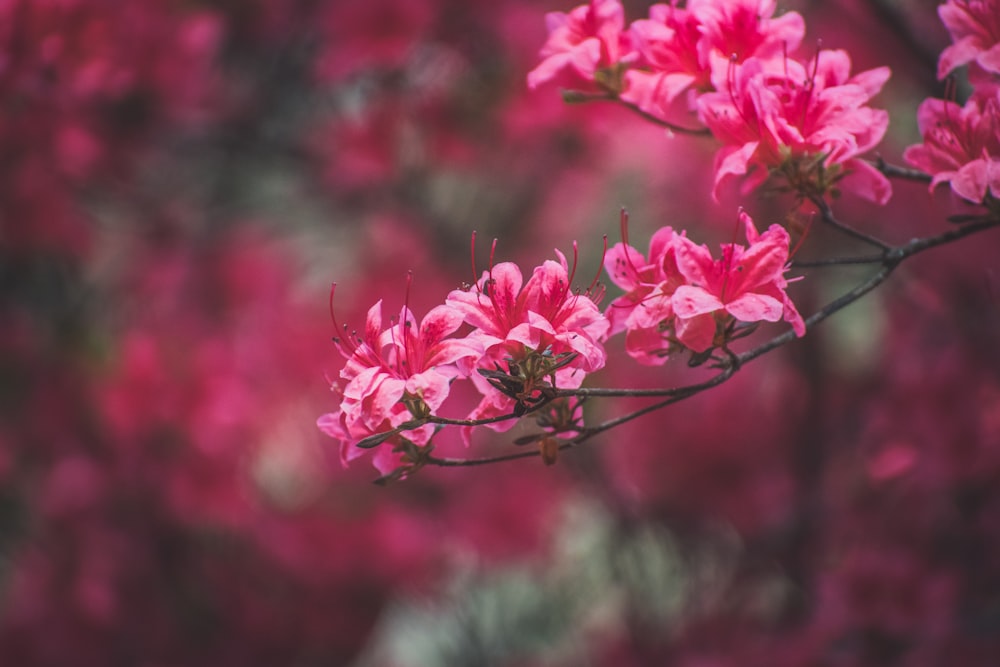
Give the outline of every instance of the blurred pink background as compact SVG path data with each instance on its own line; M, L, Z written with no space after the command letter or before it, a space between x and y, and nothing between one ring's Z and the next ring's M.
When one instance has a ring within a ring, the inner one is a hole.
M617 241L618 209L628 207L636 247L663 224L685 229L710 245L729 240L741 204L763 225L783 220L783 201L729 193L712 203L712 141L674 136L613 105L564 105L553 87L529 93L524 81L545 38L544 14L573 4L527 0L217 0L211 1L12 0L0 6L0 664L13 666L612 665L752 666L996 664L1000 641L1000 241L994 231L916 258L877 291L787 347L752 363L729 384L599 437L547 468L534 459L474 469L425 469L411 479L381 489L364 461L345 471L315 418L333 408L328 379L340 370L326 298L336 280L338 319L357 327L377 298L392 312L403 304L407 269L415 272L409 305L421 315L470 276L469 237L498 238L497 258L532 266L578 239L586 281L599 265L603 234ZM806 49L847 48L857 70L889 64L894 75L876 102L892 115L883 157L898 164L903 147L919 140L914 111L924 97L943 94L934 65L948 38L930 1L779 2L806 16ZM901 182L885 209L846 197L836 205L841 217L895 242L942 231L958 205L947 192ZM678 360L656 369L635 366L616 339L607 368L592 380L603 386L667 386L699 375ZM813 269L790 292L805 314L863 279L863 269ZM476 433L472 453L446 437L440 450L457 456L508 451L511 434ZM590 414L607 417L637 402L594 402ZM834 254L822 235L802 255ZM626 2L628 19L643 17L649 4Z

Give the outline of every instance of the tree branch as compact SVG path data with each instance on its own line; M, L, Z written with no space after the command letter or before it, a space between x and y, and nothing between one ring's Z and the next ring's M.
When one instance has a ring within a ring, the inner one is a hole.
M810 194L809 198L819 210L823 221L827 224L837 229L843 233L856 239L879 248L884 252L888 252L892 249L891 245L875 237L860 231L838 220L834 214L831 208L824 198L818 195Z
M932 176L920 170L902 167L887 163L882 157L878 157L875 161L871 162L878 170L886 176L892 178L897 178L914 181L928 183L932 182Z
M596 101L607 101L616 102L650 122L678 134L707 137L711 136L711 132L707 127L691 128L677 125L646 112L633 104L625 101L613 93L593 94L569 90L562 90L562 97L565 103L574 104Z
M581 388L556 390L553 397L666 397L661 401L585 429L577 436L558 445L560 450L572 448L610 429L683 400L728 381L746 364L796 339L795 331L789 330L754 348L739 355L733 355L722 371L704 382L682 387L658 389ZM863 263L881 262L881 267L877 272L806 319L806 328L810 329L858 300L884 282L902 262L922 252L992 228L1000 227L1000 218L990 218L967 224L934 236L914 239L900 246L885 246L885 251L880 258L861 258ZM492 457L475 459L445 458L427 456L425 464L446 467L468 467L541 456L541 451L536 449ZM494 423L513 416L485 420L447 420L435 418L438 423L463 423L460 425L477 425L470 422Z

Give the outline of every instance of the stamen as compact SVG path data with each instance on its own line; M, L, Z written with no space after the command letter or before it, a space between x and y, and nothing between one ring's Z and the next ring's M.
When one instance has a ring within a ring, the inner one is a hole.
M620 213L620 232L624 249L626 260L630 268L631 268L638 278L639 271L631 259L629 251L631 248L629 241L628 230L628 224L629 218L628 213L625 207L622 207Z
M598 269L593 280L587 288L586 293L593 298L593 292L598 283L604 264L608 247L608 238L606 234L603 237L603 247L601 260L598 265Z
M491 245L489 260L488 278L484 283L483 287L490 301L497 319L501 321L505 320L497 303L495 294L496 290L494 289L496 282L492 274L495 258L495 250L499 239L494 238Z
M791 260L797 253L802 246L809 233L816 218L816 212L814 212L810 215L803 232L793 248L789 254L789 260Z
M735 252L736 242L736 238L744 209L740 207L732 230L731 241L730 243L721 247L722 255L721 261L724 267L723 280L720 292L720 301L726 304L725 294L729 276L733 269L732 265Z
M401 356L399 350L399 346L397 342L395 332L397 321L395 315L390 318L390 325L389 329L392 348L396 351L395 358L395 371L398 376L402 376L401 367Z
M736 82L735 80L736 76L735 69L738 62L738 58L736 54L732 54L729 60L729 64L727 68L727 91L731 102L737 114L746 125L751 125L743 112L741 104L738 104L734 90Z
M403 325L403 354L404 358L402 362L403 366L408 366L408 357L410 349L410 341L409 336L410 324L410 320L412 313L409 307L409 301L410 291L413 279L413 270L408 270L407 275L406 288L404 300Z
M472 273L472 285L476 285L477 291L479 288L479 277L476 266L475 252L476 242L476 233L473 229L471 236L471 249L470 253Z
M333 341L343 355L348 356L356 351L357 345L352 339L345 324L342 328L336 319L334 308L334 299L336 283L332 282L329 297L329 309L331 320L337 333L343 330L343 337L337 336L333 338ZM345 344L346 344L348 352L345 352Z
M567 283L565 286L562 299L564 301L569 292L573 283L578 263L579 254L577 241L573 240L573 263L572 268L568 277Z

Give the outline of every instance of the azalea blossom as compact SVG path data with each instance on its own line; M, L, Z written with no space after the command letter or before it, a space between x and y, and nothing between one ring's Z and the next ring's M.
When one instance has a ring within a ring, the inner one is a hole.
M588 4L579 6L567 13L551 12L546 15L548 38L540 53L543 61L527 75L528 86L533 89L548 81L554 81L565 87L573 89L593 89L617 92L621 87L621 72L616 69L636 59L637 54L633 52L629 35L624 30L624 13L620 0L592 0Z
M774 61L781 64L787 54L797 49L805 33L804 18L798 12L788 12L775 19L776 0L690 0L687 5L689 10L700 21L703 38L699 43L700 59L710 68L716 89L722 89L731 63L741 63L754 56L763 62Z
M756 57L733 67L727 89L703 95L698 99L699 115L702 121L723 144L716 157L714 197L723 181L733 175L747 175L744 191L762 184L776 169L784 174L794 189L826 193L834 184L878 203L885 203L891 195L891 185L881 173L857 157L877 146L888 127L888 112L868 107L867 103L880 90L890 73L885 66L850 76L850 58L846 52L823 50L808 65L788 59L781 73L774 72Z
M996 0L950 0L946 3L938 7L938 14L950 33L954 43L943 50L938 63L938 78L942 79L956 68L969 63L975 63L986 71L995 74L1000 74L1000 3Z
M962 107L947 100L927 99L918 108L918 125L924 140L922 144L907 147L903 157L908 163L932 175L930 190L945 182L949 182L953 191L966 200L977 203L982 202L988 193L1000 196L1000 103L996 97L985 99L974 96Z
M483 375L477 369L515 376L527 398L539 388L545 377L553 376L560 387L578 388L586 374L602 368L606 360L603 342L608 333L609 323L588 294L581 294L571 289L572 279L565 256L556 250L559 262L548 260L536 268L526 284L519 269L514 263L504 262L491 267L474 286L466 290L454 290L447 297L446 304L476 329L466 337L466 341L477 348L478 355L460 360L460 365L485 397L469 418L478 419L510 414L519 402L508 393L498 389L497 380ZM514 425L510 420L488 425L496 430L505 430Z
M637 105L639 109L663 119L676 98L686 91L694 94L713 90L726 81L726 75L733 62L740 63L751 57L780 64L785 54L797 48L804 34L804 21L798 13L790 12L778 18L773 18L775 7L773 0L740 0L722 3L714 0L692 0L683 10L674 4L658 4L650 7L648 20L636 20L630 28L634 43L641 57L639 63L625 74L628 85L620 98Z
M605 311L611 325L610 334L626 331L626 351L633 358L645 365L658 365L665 362L671 345L671 332L663 324L673 321L672 295L675 289L686 281L676 266L676 249L681 236L668 226L657 229L650 241L648 259L625 242L617 244L608 251L605 260L605 268L613 283L627 292L613 301Z
M626 328L626 322L637 307L641 307L652 292L663 283L675 283L674 288L683 282L676 268L676 261L674 257L675 239L680 236L668 225L656 231L650 240L648 258L625 242L618 243L606 253L604 266L612 282L617 286L625 290L625 294L613 300L606 310L606 314L610 323L610 334L618 333Z
M630 33L640 58L636 65L625 74L627 85L620 98L659 118L665 118L670 105L683 93L690 90L708 89L710 85L709 69L699 56L698 46L703 38L700 21L697 16L687 9L679 8L675 5L656 4L649 8L649 19L636 20L630 27Z
M341 460L345 465L365 451L355 446L361 441L374 435L393 431L407 423L435 413L448 396L451 381L460 375L456 361L475 352L462 339L446 338L462 324L462 315L444 305L431 310L418 325L412 313L404 305L398 321L383 330L381 310L382 304L381 299L368 310L364 335L353 334L337 340L338 347L347 360L339 376L343 382L333 387L342 399L337 411L320 417L318 427L341 442ZM399 445L401 438L418 445L425 445L433 434L433 424L423 424L387 441ZM384 474L392 459L382 447L376 456L375 464Z
M713 259L710 250L665 226L657 231L650 243L649 260L626 243L618 244L608 252L605 265L612 281L627 292L611 303L607 310L613 333L626 331L626 352L644 366L663 364L671 352L686 348L698 354L725 343L733 322L788 321L799 336L805 333L804 322L785 291L788 283L784 277L789 255L789 234L780 225L774 225L762 234L758 233L749 215L742 211L740 216L749 246L723 244L721 259Z
M721 259L714 259L707 247L683 239L677 250L677 266L687 283L674 290L672 303L675 315L683 321L722 315L747 323L763 321L775 322L783 319L791 324L797 336L805 334L804 321L785 291L788 283L784 277L789 255L789 234L783 227L774 224L762 234L758 233L750 216L741 210L740 220L744 227L748 245L724 244ZM717 343L706 336L708 326L702 325L678 331L678 339L697 353L706 350Z

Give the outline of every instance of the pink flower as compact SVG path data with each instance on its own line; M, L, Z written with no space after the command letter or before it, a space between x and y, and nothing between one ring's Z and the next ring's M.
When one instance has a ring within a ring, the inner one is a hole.
M610 325L590 297L571 290L572 279L564 255L556 250L560 262L548 260L536 269L525 285L519 267L512 263L500 263L483 273L481 280L470 290L454 290L447 296L446 305L462 316L475 329L466 339L480 350L477 356L464 359L460 364L485 397L469 418L476 419L509 414L518 402L503 392L475 369L510 371L523 374L525 390L530 393L549 373L544 369L559 365L554 374L560 387L579 387L586 373L601 369L607 359L603 344ZM513 425L512 420L489 425L496 430L505 430Z
M627 88L621 97L654 116L665 118L671 104L684 91L703 92L720 87L725 81L732 62L742 62L751 57L781 62L785 54L797 48L804 34L804 21L800 15L792 11L774 20L775 2L768 0L740 0L723 3L712 0L692 0L685 9L676 8L676 3L652 5L648 20L635 21L629 29L641 58L637 67L626 72Z
M651 237L648 261L641 253L625 243L616 244L606 255L605 268L612 282L627 292L611 303L605 312L611 325L610 334L626 330L626 352L645 366L665 363L670 346L669 331L660 324L673 320L672 296L675 289L685 281L676 264L676 249L682 236L669 227L662 227Z
M627 353L643 365L663 364L671 351L686 348L699 354L724 343L734 319L744 322L775 321L785 318L800 336L804 334L804 322L785 292L787 282L784 278L789 252L789 235L781 226L774 225L764 234L758 234L749 215L740 213L749 245L748 249L731 243L722 246L723 258L715 261L706 247L697 245L668 227L659 229L651 240L649 260L625 243L618 244L607 253L605 267L614 283L628 291L609 305L608 312L612 333L625 330Z
M508 262L500 263L484 273L479 283L468 291L454 290L447 297L446 304L462 316L467 323L478 329L469 336L483 344L486 356L499 360L508 356L516 360L522 359L528 352L573 353L579 355L571 366L590 373L604 366L606 356L602 343L610 326L592 299L571 290L567 261L563 254L556 250L560 262L548 260L535 269L529 281L522 287L522 276L518 266Z
M617 90L621 87L620 74L614 71L616 67L634 60L638 55L632 52L628 35L623 32L624 22L623 8L618 0L592 0L589 4L576 7L570 13L552 12L545 15L549 36L540 53L543 61L527 75L528 86L533 89L548 81L555 81L566 88L579 89Z
M703 37L699 44L700 59L711 71L717 88L721 88L727 76L731 62L741 63L752 57L765 61L771 59L784 60L785 55L797 49L805 33L804 18L796 12L789 12L777 18L773 18L776 7L776 0L689 0L687 9L700 20Z
M743 188L749 190L767 180L773 170L780 170L796 189L826 192L835 183L877 203L885 203L891 194L891 185L882 174L856 157L875 147L884 135L888 124L888 113L865 105L880 89L889 75L888 67L877 68L850 77L850 60L845 51L821 51L809 66L788 59L782 73L771 72L760 59L752 58L732 69L728 90L702 95L698 101L700 118L724 145L716 156L715 196L721 183L729 176L750 174Z
M631 37L640 56L637 66L626 73L627 86L620 98L634 104L644 111L664 119L668 109L677 97L689 89L707 88L710 84L708 65L700 60L698 45L702 38L701 25L697 17L690 11L671 5L658 4L650 7L648 20L637 20L630 25Z
M661 283L673 281L677 283L679 275L674 257L676 239L683 235L676 234L671 227L665 226L656 231L650 241L648 260L637 250L626 243L618 243L607 252L604 263L605 269L613 283L626 291L624 295L615 299L606 310L606 315L610 323L610 334L618 333L626 328L625 322L632 314Z
M926 99L918 108L918 125L925 143L908 147L904 153L904 159L910 164L932 175L931 189L944 182L950 182L952 190L961 197L972 202L982 202L989 191L995 196L1000 195L1000 102L995 98L984 100L974 96L962 108L953 102L936 99Z
M451 381L460 374L454 362L475 352L463 339L445 338L462 324L462 315L447 306L439 306L431 310L418 326L409 308L403 308L398 322L382 330L381 300L369 309L363 337L354 334L336 342L347 359L339 377L346 382L342 390L335 386L342 399L338 411L322 416L317 423L320 429L341 442L341 460L345 464L364 453L354 445L369 436L390 431L425 415L434 414L447 398ZM426 444L434 433L434 425L427 424L402 432L401 437L417 445ZM385 448L380 448L375 464L384 474L383 464L388 465ZM388 441L398 443L399 437Z
M950 33L954 43L943 51L938 62L938 78L941 79L954 69L971 62L975 62L986 71L1000 75L1000 3L996 0L950 0L947 3L938 7L938 14Z
M758 233L749 215L742 211L739 218L744 225L749 247L728 244L722 245L722 258L714 260L708 248L683 239L677 250L677 266L688 283L678 287L672 295L673 312L682 320L713 317L722 312L742 322L777 321L783 318L790 323L798 336L805 335L805 323L785 292L787 282L783 276L787 266L789 251L789 235L780 225L773 225L763 234ZM677 338L695 352L705 351L714 345L715 326L709 327L703 322L698 325L690 324L688 330L678 329Z

